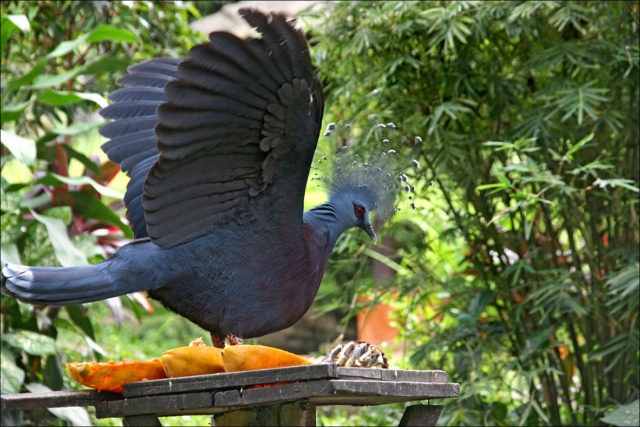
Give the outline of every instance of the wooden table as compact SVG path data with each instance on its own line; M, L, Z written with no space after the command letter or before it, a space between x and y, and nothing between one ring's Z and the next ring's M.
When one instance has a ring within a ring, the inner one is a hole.
M315 425L315 407L323 405L343 405L362 406L457 397L459 393L459 384L448 383L446 373L438 370L420 371L411 370L346 368L330 364L313 365L264 370L196 376L139 382L126 384L122 395L92 390L7 394L1 396L1 410L9 410L73 406L95 406L97 418L121 417L125 426L161 426L158 417L167 416L212 414L216 425L241 425L245 426L264 425ZM399 425L435 425L443 406L435 405L415 405L407 407Z

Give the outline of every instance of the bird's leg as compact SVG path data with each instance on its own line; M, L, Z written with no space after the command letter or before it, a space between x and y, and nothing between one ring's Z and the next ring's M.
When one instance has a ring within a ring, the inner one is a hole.
M230 333L227 335L227 339L229 343L229 345L239 345L243 344L243 338L234 334Z
M218 336L213 336L215 335L211 334L212 345L217 348L224 348L225 344L225 339Z

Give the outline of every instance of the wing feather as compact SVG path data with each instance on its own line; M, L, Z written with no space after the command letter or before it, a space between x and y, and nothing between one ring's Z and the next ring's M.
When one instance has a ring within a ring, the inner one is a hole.
M166 101L164 87L168 82L177 78L177 65L184 59L180 58L157 58L129 67L127 75L119 79L119 83L126 87L116 90L108 96L113 103L100 111L102 116L113 121L102 128L99 132L110 140L101 146L111 161L119 164L121 168L130 178L124 200L127 207L127 216L136 238L148 236L142 201L143 185L149 170L159 157L154 129L159 119L156 112L159 105Z
M304 36L280 15L264 15L256 11L241 9L241 15L261 33L261 38L242 40L228 33L211 33L209 42L192 48L187 59L178 65L178 78L165 85L167 101L157 109L159 121L155 129L160 156L147 175L142 200L150 238L161 247L171 247L202 236L246 211L249 199L260 196L269 188L269 196L287 200L290 205L286 212L264 212L292 224L301 223L304 190L321 123L323 107L322 91L313 71ZM143 69L136 78L128 77L126 84L142 82L149 86L159 84L162 78L158 69ZM133 115L144 110L144 103L121 109L122 113ZM122 123L128 128L135 125Z
M288 205L270 207L264 214L291 225L301 224L304 190L321 123L323 108L322 90L314 75L304 36L281 15L273 14L268 16L253 10L241 9L240 13L262 36L245 40L227 33L218 32L210 34L210 41L192 48L187 58L159 58L130 67L127 74L117 81L123 87L108 96L113 103L101 111L102 116L114 120L101 129L101 134L111 139L102 146L110 159L118 163L130 177L125 198L128 216L137 237L149 236L160 247L171 247L205 235L223 223L244 214L251 198L264 196L287 201Z

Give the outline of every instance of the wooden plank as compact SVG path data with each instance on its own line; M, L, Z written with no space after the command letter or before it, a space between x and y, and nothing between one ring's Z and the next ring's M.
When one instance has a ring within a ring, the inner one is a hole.
M339 368L331 364L325 364L267 370L221 374L131 383L124 386L129 398L116 394L92 390L13 394L2 395L2 410L73 406L95 406L97 418L114 417L126 417L150 414L157 416L166 416L188 414L215 414L270 405L281 405L291 402L301 402L313 405L377 405L398 402L454 397L459 396L459 384L445 383L446 375L443 371L410 371L350 368ZM272 384L265 387L258 387L263 384Z
M209 390L213 391L237 387L292 381L338 378L376 379L381 380L419 382L446 383L447 378L446 372L439 370L421 371L417 370L379 369L337 367L333 364L319 364L314 365L242 372L214 374L138 382L125 384L123 396L128 397L135 397Z
M447 383L447 375L445 371L439 370L410 370L388 369L355 368L351 367L337 367L338 379L349 378L372 379L387 381L427 382L434 383Z
M414 398L416 400L420 400L440 398L450 398L459 396L459 385L456 383L421 383L402 381L365 381L343 380L329 380L333 388L336 395L361 395L386 397L388 396Z
M342 404L345 397L354 397L349 404L369 404L373 402L377 404L410 400L420 400L455 397L459 396L459 385L450 383L421 383L400 381L346 380L319 380L244 390L232 390L214 393L214 402L216 407L233 406L238 407L256 405L263 405L307 399L316 404ZM367 398L366 402L358 403L358 397Z
M332 388L329 380L315 380L313 381L292 383L252 389L222 391L214 394L214 402L216 407L237 407L265 405L306 399L315 396L332 393Z
M48 408L78 406L93 406L107 400L122 400L122 395L116 393L104 392L99 392L95 390L65 390L60 391L29 393L7 394L1 394L1 410L18 410L40 408Z
M198 391L214 391L238 387L293 381L338 378L337 367L333 364L310 365L273 369L194 376L156 380L129 383L124 385L124 397L134 397L160 395Z
M413 402L420 402L420 397L394 396L387 396L349 395L335 395L333 396L328 396L314 397L309 399L309 402L316 404L318 406L375 406L392 404L396 403Z
M131 398L119 401L111 402L106 402L102 405L96 406L96 418L121 417L132 415L153 414L160 417L164 414L178 415L183 414L198 414L200 410L213 407L213 397L211 392L202 392L200 393L191 393L145 397Z
M148 413L160 416L214 414L246 409L251 410L261 406L280 405L290 402L304 402L315 405L377 405L401 402L454 397L459 396L459 385L454 383L421 383L400 381L322 379L247 389L243 388L213 392L189 393L132 398L121 401L107 402L95 408L97 418L116 417Z

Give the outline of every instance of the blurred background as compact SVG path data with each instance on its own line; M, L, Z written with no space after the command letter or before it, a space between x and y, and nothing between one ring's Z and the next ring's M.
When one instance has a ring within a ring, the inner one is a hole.
M29 265L77 265L99 262L132 237L121 200L128 180L99 149L104 140L96 131L104 123L97 113L128 66L156 56L184 56L211 31L231 31L244 37L253 31L241 23L236 11L246 5L293 15L307 34L313 61L325 89L325 124L335 123L336 131L320 140L312 176L330 173L325 161L344 145L370 159L394 148L409 183L395 216L379 226L380 243L373 247L364 233L346 233L337 244L315 304L302 321L290 329L250 342L276 346L301 354L320 354L339 341L360 339L381 345L393 366L406 369L442 369L461 386L461 397L446 401L440 425L638 425L639 177L639 2L409 2L51 1L2 1L1 259ZM148 360L201 336L210 344L209 334L139 293L109 301L62 308L33 307L2 296L1 393L81 388L63 373L67 361ZM120 425L118 420L95 419L91 409L63 409L2 413L2 425ZM318 425L396 425L404 407L399 404L359 411L324 407L318 417ZM307 209L325 199L317 180L309 179ZM164 425L207 425L209 417L164 418Z

